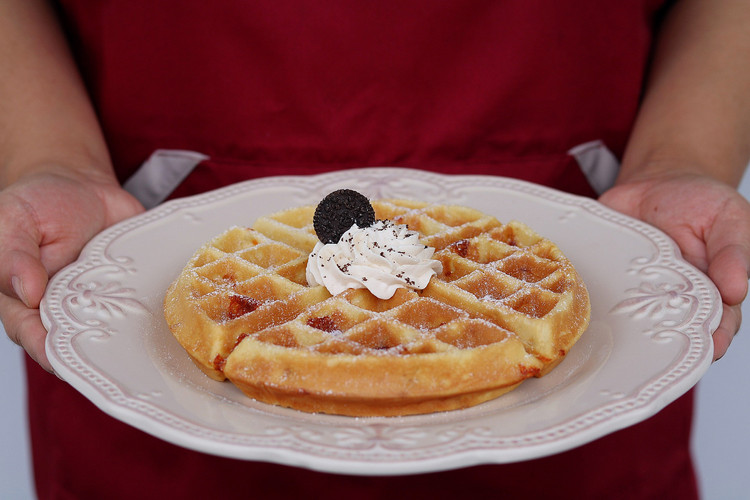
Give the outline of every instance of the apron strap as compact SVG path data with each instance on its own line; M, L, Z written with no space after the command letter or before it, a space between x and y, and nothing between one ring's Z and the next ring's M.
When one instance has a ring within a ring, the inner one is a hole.
M614 185L619 169L619 162L615 155L614 155L601 140L596 140L581 144L570 149L567 153L574 157L591 186L597 194L601 194Z
M171 150L159 149L154 152L124 184L123 188L139 200L147 210L163 202L192 171L197 165L210 157L203 154L191 151L181 150Z

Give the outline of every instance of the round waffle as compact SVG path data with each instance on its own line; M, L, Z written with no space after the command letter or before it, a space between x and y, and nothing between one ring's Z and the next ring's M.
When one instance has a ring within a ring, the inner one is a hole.
M554 244L517 221L506 224L470 208L400 200L373 201L377 219L390 219L419 233L423 244L436 248L435 257L444 267L423 291L401 289L389 300L378 299L365 289L351 289L332 297L323 286L307 286L305 272L308 256L318 240L312 225L314 206L295 208L258 219L252 228L233 227L199 249L167 292L164 305L166 321L176 338L206 375L218 380L229 379L251 398L304 411L360 416L387 416L435 412L468 407L498 397L530 377L543 375L563 358L589 324L590 307L587 289L572 265Z

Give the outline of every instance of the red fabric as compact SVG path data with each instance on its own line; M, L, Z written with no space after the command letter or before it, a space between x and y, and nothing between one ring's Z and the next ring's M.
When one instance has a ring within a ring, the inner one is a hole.
M511 162L488 165L463 165L459 163L438 165L429 165L429 170L445 174L461 174L496 175L514 177L541 184L550 185L568 192L584 196L594 196L594 192L572 156L565 154L555 156L551 155L544 158L517 159ZM186 196L200 192L207 188L216 188L242 180L275 175L306 175L346 169L347 165L263 165L240 160L210 159L200 163L191 174L172 194L172 198Z
M448 173L476 173L513 176L581 194L593 194L566 150L582 142L601 138L619 155L622 151L636 112L651 41L652 25L661 1L542 0L325 2L161 0L61 0L61 13L100 117L119 177L124 180L157 148L191 149L210 155L172 196L192 194L248 178L284 174L304 174L360 166L406 166ZM108 417L64 383L29 363L29 408L36 482L40 498L264 498L268 497L385 498L396 496L437 499L476 494L533 498L697 498L689 451L692 394L687 395L650 420L566 453L521 464L483 466L435 474L388 478L338 476L267 464L229 460L177 448Z
M316 2L223 0L215 6L200 0L120 1L60 0L84 73L94 99L120 176L124 179L157 148L193 149L219 159L242 160L264 166L335 166L393 165L423 167L438 165L487 166L563 154L572 146L600 138L618 155L622 152L636 111L651 41L651 24L661 0L576 0L394 1L354 2L347 0Z

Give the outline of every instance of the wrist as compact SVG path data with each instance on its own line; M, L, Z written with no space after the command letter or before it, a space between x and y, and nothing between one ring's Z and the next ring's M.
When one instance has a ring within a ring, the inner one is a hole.
M701 154L697 152L691 153L688 148L675 148L679 151L670 153L668 148L664 148L657 151L641 154L626 151L617 180L618 183L643 181L687 176L707 178L724 183L736 188L742 179L750 158L736 156L731 158L721 155L720 150L713 154Z
M51 157L38 156L33 158L16 158L8 159L0 167L0 190L24 179L41 176L55 176L67 178L73 180L91 182L99 184L109 184L118 185L110 160L106 155L101 155L67 153L63 160Z

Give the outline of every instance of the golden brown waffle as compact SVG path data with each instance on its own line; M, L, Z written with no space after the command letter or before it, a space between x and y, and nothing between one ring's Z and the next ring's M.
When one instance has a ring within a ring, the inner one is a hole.
M474 209L400 200L373 201L377 218L392 220L420 233L423 243L436 249L435 258L443 263L443 271L422 291L401 289L389 300L378 299L364 289L350 290L332 297L323 286L308 287L305 276L307 257L317 241L312 225L314 206L293 209L258 219L252 229L234 227L199 249L167 292L164 315L172 332L200 368L215 380L229 379L253 399L306 411L361 416L406 415L464 408L492 399L510 390L529 377L542 375L559 362L588 326L590 309L587 291L576 271L555 245L519 223L504 224Z

